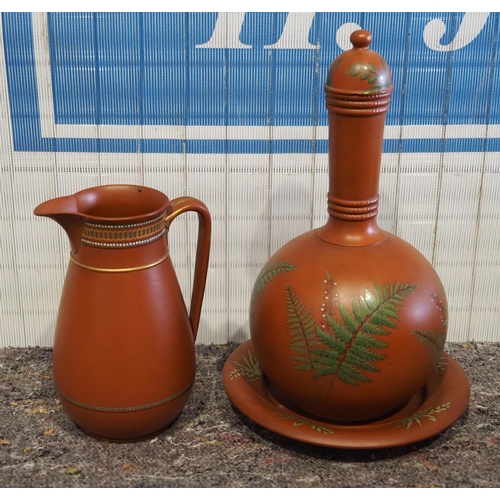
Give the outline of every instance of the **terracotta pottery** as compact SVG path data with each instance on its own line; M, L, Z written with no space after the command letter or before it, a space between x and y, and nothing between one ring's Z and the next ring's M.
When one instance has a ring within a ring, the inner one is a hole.
M75 423L92 436L114 441L127 441L143 439L161 432L180 414L190 395L195 377L195 357L194 344L199 322L208 266L211 226L211 219L206 206L195 198L181 197L171 201L161 192L146 187L127 185L108 185L85 190L70 196L54 199L41 204L34 211L35 215L51 217L63 227L70 239L71 253L58 314L53 353L53 378L57 393L64 409ZM170 257L167 238L169 227L176 216L187 211L196 211L199 216L199 234L191 306L188 314Z
M439 278L425 257L405 241L379 228L376 219L379 200L378 189L385 117L393 88L390 69L380 55L368 49L372 36L367 31L359 30L351 35L352 49L340 55L329 68L325 90L329 121L329 163L328 222L322 227L308 232L292 240L275 253L261 271L253 289L250 308L251 341L255 358L273 389L274 397L317 419L353 424L381 419L407 405L425 386L446 361L442 356L447 333L448 315L446 296ZM466 378L460 389L467 397L460 399L458 417L467 405L469 387ZM435 401L435 405L447 412L449 400Z
M467 405L469 397L467 377L461 368L449 355L445 354L441 357L438 367L431 375L425 386L412 397L406 404L385 416L375 420L356 424L321 419L304 411L283 396L263 374L253 348L251 339L241 345L230 355L223 369L223 380L225 389L233 404L251 419L266 428L286 437L311 444L335 448L362 449L385 448L410 444L431 437L447 428L458 419Z

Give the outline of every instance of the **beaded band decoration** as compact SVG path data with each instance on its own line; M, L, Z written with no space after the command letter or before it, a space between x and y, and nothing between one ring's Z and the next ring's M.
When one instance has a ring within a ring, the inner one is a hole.
M74 400L62 393L56 388L58 395L67 401L75 405L85 409L97 411L108 412L131 412L144 410L153 408L159 406L163 405L179 397L183 394L190 389L194 382L194 379L189 382L189 384L182 389L177 393L166 398L162 400L147 404L139 406L129 407L108 407L96 406L83 403Z
M88 222L84 223L81 242L87 245L96 247L115 248L125 248L132 247L148 243L159 239L165 232L165 212L163 214L154 219L138 223L121 225L106 225Z

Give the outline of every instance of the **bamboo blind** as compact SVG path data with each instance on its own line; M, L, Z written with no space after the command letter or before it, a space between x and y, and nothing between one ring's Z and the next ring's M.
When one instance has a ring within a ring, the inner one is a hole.
M374 46L390 63L396 88L387 121L380 191L379 225L412 243L434 265L447 291L450 315L448 341L500 341L500 164L500 105L498 51L499 14L413 13L254 13L100 13L14 13L2 15L0 39L0 223L0 346L52 346L58 305L70 250L64 232L52 221L33 217L32 210L43 201L97 185L119 183L141 184L161 190L172 199L186 194L206 202L214 219L211 258L198 343L240 342L249 338L248 311L251 289L261 267L277 249L295 236L326 223L327 163L327 126L322 87L328 65L347 47L349 33L361 26L374 34ZM171 254L185 298L190 298L197 229L197 218L183 214L173 223L170 233Z

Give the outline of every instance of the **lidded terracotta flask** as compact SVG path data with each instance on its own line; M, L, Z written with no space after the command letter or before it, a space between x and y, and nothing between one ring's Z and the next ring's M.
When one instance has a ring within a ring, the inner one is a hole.
M448 315L445 292L437 274L423 255L404 240L381 229L376 220L379 201L378 190L385 118L393 88L390 69L380 55L368 48L372 38L369 32L360 29L351 35L352 49L340 55L329 68L325 90L329 121L329 169L328 220L324 226L297 237L278 250L263 268L254 286L250 308L250 323L252 343L263 372L277 392L309 414L334 421L355 423L379 418L406 403L425 385L438 363L446 340Z
M202 202L188 196L170 200L162 192L146 187L127 185L107 185L84 190L73 195L46 201L34 210L35 215L51 217L64 228L70 240L71 252L57 320L53 353L53 378L57 393L64 409L75 423L92 436L113 441L132 441L146 438L165 430L181 412L191 393L195 375L195 357L194 344L199 322L208 266L211 226L210 213ZM177 215L187 211L196 211L199 216L199 232L191 307L188 315L179 284L170 258L167 236L170 225Z

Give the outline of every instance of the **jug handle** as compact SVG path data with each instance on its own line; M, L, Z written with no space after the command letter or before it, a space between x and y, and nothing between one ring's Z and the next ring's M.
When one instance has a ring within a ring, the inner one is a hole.
M179 215L188 211L194 211L198 213L199 223L196 258L190 310L189 316L193 334L193 339L196 340L199 323L207 275L210 249L211 229L211 216L205 204L198 199L185 196L187 197L180 197L170 201L172 212L165 217L165 227L169 230L171 222Z

